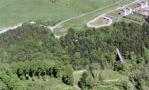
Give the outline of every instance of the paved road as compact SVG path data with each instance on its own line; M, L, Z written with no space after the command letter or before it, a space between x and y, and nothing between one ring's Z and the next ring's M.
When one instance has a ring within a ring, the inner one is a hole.
M22 26L22 23L20 23L14 26L6 27L0 28L0 34L3 33L7 32L7 31L15 29Z
M95 21L101 17L105 16L105 15L118 10L120 7L117 8L112 10L104 13L100 15L92 20L91 19L88 23L87 21L87 26L90 27L92 27L97 28L111 25L113 23L111 19L109 17L110 22L107 24L105 24L100 26L96 26L89 24ZM125 5L122 7L126 7L132 4L137 2L137 0L133 2ZM108 17L107 16L107 18L108 18Z
M100 8L90 12L82 14L78 16L73 17L69 19L64 20L60 22L54 26L51 27L51 26L46 27L48 28L53 32L54 29L61 26L62 25L67 22L74 19L80 18L87 15L97 11L99 11L109 7L112 6L112 5L108 6L107 6L103 8ZM3 33L4 33L12 29L14 29L18 27L22 26L22 23L20 23L14 26L6 27L0 28L0 34ZM102 15L104 15L112 12L116 10L111 10L111 11L103 13ZM117 4L123 1L124 0L122 0L118 2L113 4L114 5L115 4ZM135 3L136 1L133 2L126 5L123 6L125 6ZM55 36L58 37L59 39L59 36Z
M112 6L116 4L118 4L124 0L122 0L120 1L115 3L111 5L107 6L103 8L100 8L90 12L82 14L78 16L73 17L69 19L64 20L60 22L54 26L52 27L50 26L47 28L51 29L52 32L55 28L59 27L65 23L71 20L81 18L82 17L90 14L104 9ZM119 9L120 8L117 8L108 12L106 12L100 15L104 15L110 13ZM125 5L122 7L125 7L137 2L137 0L133 2Z
M67 22L74 19L80 18L84 16L88 15L94 12L102 10L111 6L113 6L111 5L109 6L107 6L103 8L100 8L90 12L82 14L78 16L73 17L62 21L57 24L54 26L48 26L47 28L51 30L53 32L54 29L61 26L62 25ZM18 27L22 26L22 23L20 23L13 26L5 27L0 28L0 34L3 33L4 33L12 29L16 29ZM60 37L56 35L57 39L58 38ZM118 1L118 3L119 3L119 2Z
M60 22L54 26L48 26L49 29L53 32L55 28L57 28L61 26L65 23L74 19L77 19L85 16L98 11L103 10L112 6L115 4L117 4L123 1L123 0L120 1L115 3L111 5L109 5L105 7L94 10L90 12L84 13L78 16L75 16L71 18L64 20Z

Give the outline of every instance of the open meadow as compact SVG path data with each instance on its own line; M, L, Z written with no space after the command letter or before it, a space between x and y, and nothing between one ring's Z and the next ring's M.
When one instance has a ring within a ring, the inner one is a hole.
M124 0L0 0L0 27L5 26L14 25L14 24L30 20L37 20L50 21L57 22L61 20L70 18L74 16L80 15L80 14L92 11L96 9L102 8L109 5L117 2L118 1L126 1Z
M149 5L147 1L127 0L0 0L0 90L148 90L149 86L149 12ZM137 6L141 9L132 8Z

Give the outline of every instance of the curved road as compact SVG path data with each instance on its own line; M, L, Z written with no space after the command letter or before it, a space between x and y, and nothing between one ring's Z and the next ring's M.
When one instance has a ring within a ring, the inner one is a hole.
M87 26L96 28L97 26L97 28L105 26L108 26L112 24L113 22L110 18L106 17L109 19L110 19L110 23L108 24L106 24L99 26L90 25L91 22L95 21L101 17L102 17L109 13L113 12L117 10L119 10L120 7L117 8L112 10L108 12L106 12L100 15L92 20L90 20L87 24ZM125 5L122 7L126 7L134 3L138 2L138 0L136 0L133 2Z
M75 16L71 18L64 20L60 22L54 26L48 26L49 29L53 32L55 28L58 28L59 27L65 23L74 19L77 19L85 16L98 11L102 10L106 8L108 8L114 5L114 4L118 4L124 0L122 0L120 1L115 3L111 5L109 5L105 7L94 10L90 12L84 13L78 16Z
M97 11L99 11L109 7L115 4L117 4L123 1L124 0L122 0L109 6L103 7L105 8L100 8L90 12L82 14L78 16L73 17L69 19L64 20L60 22L54 26L48 26L47 28L51 30L53 32L55 28L59 27L63 24L71 20L75 19L80 18L87 15ZM19 27L22 26L22 23L20 23L14 26L6 27L0 28L0 34L3 33L7 32L8 31ZM115 10L112 10L108 12L106 12L100 15L104 15L112 12L118 9L113 9ZM137 0L133 2L128 4L124 5L124 7L134 3L138 1ZM59 38L59 36L55 35L55 36Z
M111 18L104 16L100 16L96 17L96 18L92 20L87 23L87 27L92 28L96 28L96 29L107 26L110 26L113 22ZM101 17L108 19L109 21L110 22L100 25L101 24L95 25L93 25L91 24L100 18L103 18Z

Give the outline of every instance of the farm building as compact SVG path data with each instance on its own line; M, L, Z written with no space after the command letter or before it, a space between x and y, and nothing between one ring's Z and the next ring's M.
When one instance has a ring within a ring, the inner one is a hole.
M142 0L138 1L138 2L137 6L143 9L148 7L148 2L145 0Z
M110 23L110 19L108 18L104 18L104 22L107 24Z
M142 12L139 14L145 17L149 17L149 8L147 8Z
M123 8L119 10L119 14L123 16L126 16L132 13L133 13L133 12L132 8L126 7L128 8Z
M136 13L142 16L147 17L149 16L149 6L147 1L145 0L139 0L137 4L137 8L135 8L135 13Z

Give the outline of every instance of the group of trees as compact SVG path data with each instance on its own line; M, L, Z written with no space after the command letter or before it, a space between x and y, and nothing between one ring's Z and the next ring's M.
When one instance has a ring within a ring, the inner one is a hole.
M69 65L63 66L56 64L48 63L45 61L35 60L31 60L33 61L29 61L13 63L11 66L11 70L7 70L3 67L0 68L1 72L0 70L0 89L5 90L17 90L15 89L19 90L16 88L20 88L17 86L21 86L22 85L17 82L21 81L19 80L24 81L28 80L35 81L38 79L45 81L47 81L48 76L50 78L54 78L60 80L65 84L69 85L73 85L73 70L71 66ZM1 63L0 65L2 65Z
M61 68L55 65L49 64L47 62L43 61L36 60L36 61L34 60L32 61L19 62L12 65L12 68L14 72L18 77L19 79L23 80L23 79L27 80L33 78L35 76L37 76L39 78L41 77L42 78L47 75L48 76L57 78L60 77L59 72L60 74L59 68Z
M75 63L81 63L80 66L73 66L79 68L80 67L88 65L91 63L100 63L102 68L104 68L105 65L108 64L114 65L114 63L117 58L116 52L116 48L120 49L121 52L123 56L127 56L130 57L133 52L137 57L138 60L140 59L138 58L144 58L144 60L141 60L141 62L146 61L144 62L148 62L148 59L144 57L145 53L147 53L149 46L149 32L148 27L149 29L149 25L148 23L144 23L142 26L134 23L133 23L117 22L119 23L115 23L113 26L100 29L101 30L88 30L80 32L79 33L72 29L69 30L67 35L65 37L61 38L61 44L69 53L69 55L71 59L71 63L75 64L73 65L79 65ZM140 61L139 61L135 61L139 63ZM103 63L107 63L103 65L102 66Z
M82 31L76 32L74 28L69 29L67 34L59 39L55 39L53 33L46 28L38 24L33 25L25 24L23 26L9 32L0 35L0 61L3 66L3 71L0 71L0 84L2 83L3 87L6 87L10 89L13 89L17 80L21 80L25 82L25 80L30 80L34 81L36 79L41 79L46 80L46 77L50 77L55 78L60 80L64 83L68 85L73 85L73 70L83 69L87 69L89 72L84 73L81 79L78 84L80 88L85 88L90 89L97 85L102 78L99 73L92 72L95 70L104 70L109 69L118 72L123 73L131 79L129 81L134 85L136 89L141 90L145 86L149 87L147 81L149 78L148 74L149 54L149 24L145 22L142 26L134 23L118 22L111 26L102 28L98 30L92 29L86 29ZM124 63L119 63L119 58L116 51L117 47L120 51L124 59ZM119 85L125 90L125 84L124 82Z
M0 66L4 64L4 68L6 68L5 72L9 71L12 75L16 77L15 80L20 80L24 81L27 80L31 80L33 81L37 79L41 79L45 80L45 77L52 77L57 79L60 80L66 84L71 85L72 85L73 80L72 73L73 69L70 73L66 73L63 71L68 71L62 67L60 66L67 66L68 64L69 56L68 56L66 51L60 45L58 40L54 38L54 36L48 29L44 27L39 24L31 25L26 23L21 27L20 27L15 30L10 31L3 34L0 34L0 53L1 51L0 58L0 62L2 63ZM9 85L8 86L7 83L9 84L9 80L12 77L6 73L7 74L1 74L2 79L0 81L7 81L2 85L9 88ZM12 84L12 88L14 89L15 88ZM57 63L55 64L53 66L53 63ZM4 77L6 76L7 78ZM8 89L11 90L13 89ZM6 63L6 67L5 65Z
M34 77L41 78L42 78L44 81L46 76L47 76L55 78L60 79L66 84L71 85L73 84L73 76L72 78L73 70L72 68L69 64L69 68L68 65L64 66L62 66L59 64L58 63L56 64L52 63L54 64L48 62L48 61L33 60L31 61L20 62L12 64L12 71L17 75L20 80L30 80L28 79L34 80Z
M66 51L62 48L57 39L55 39L53 34L47 28L40 26L40 24L31 25L25 24L23 26L16 29L0 35L0 53L1 51L0 57L0 61L4 63L8 63L22 61L30 60L28 61L35 60L47 60L54 61L56 60L61 62L64 63L68 62L69 58Z
M139 25L134 23L118 22L109 27L102 28L99 30L88 30L79 32L75 32L75 30L74 29L70 29L67 34L66 36L61 38L61 45L67 50L70 57L70 60L73 65L73 67L77 69L89 67L101 69L107 69L111 68L115 71L127 73L130 78L132 78L131 76L133 76L133 80L132 82L136 82L134 84L134 86L135 84L137 89L141 89L143 85L142 86L141 82L146 79L149 80L149 76L145 76L147 77L136 80L136 73L138 69L138 67L141 67L145 65L148 65L149 59L149 32L149 24L145 22L143 25ZM85 77L83 73L83 78L79 85L82 87L84 86L89 87L93 86L92 85L92 80L89 79L85 73ZM116 52L116 48L120 49L120 51L125 61L124 62L126 63L123 64L119 62L119 58ZM147 71L148 71L148 67L144 67ZM95 63L97 64L98 62L98 67L96 67ZM147 74L144 75L148 75L146 71L142 71ZM87 84L89 84L90 82L91 86ZM83 84L87 83L86 84L86 85Z
M16 76L17 75L11 74L13 73L7 70L3 67L2 63L0 63L0 89L3 90L14 90L12 89L16 88L18 79Z

